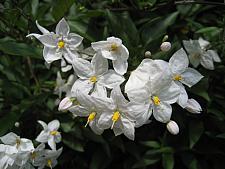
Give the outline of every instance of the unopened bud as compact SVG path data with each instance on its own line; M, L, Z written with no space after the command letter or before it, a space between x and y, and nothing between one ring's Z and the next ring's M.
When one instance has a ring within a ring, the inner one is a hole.
M169 35L165 35L162 41L163 42L167 41L169 37L167 36Z
M167 124L167 129L171 134L176 135L179 133L179 127L175 121L170 120Z
M65 97L59 104L58 110L61 111L65 111L73 105L73 104L72 100L68 97Z
M160 47L161 51L167 52L168 51L171 49L171 43L169 42L163 42Z
M145 53L145 57L150 57L151 56L151 52L150 51L146 51Z
M197 114L201 113L202 109L200 105L196 100L192 99L188 99L187 104L187 106L185 108L186 110L192 113L196 113Z
M17 128L21 125L20 124L19 122L15 122L14 126L15 124L15 128L16 126Z

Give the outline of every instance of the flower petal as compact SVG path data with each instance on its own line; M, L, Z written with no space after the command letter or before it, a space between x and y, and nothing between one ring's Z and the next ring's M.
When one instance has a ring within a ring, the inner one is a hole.
M120 55L118 58L117 56L117 59L112 61L113 63L113 67L114 69L117 73L122 75L126 73L127 72L128 64L127 60L122 60Z
M0 140L1 140L3 144L9 145L13 145L16 144L16 139L20 137L15 134L16 133L11 132L7 134L1 137L0 136Z
M54 120L49 123L48 124L48 129L51 131L57 131L58 130L60 126L60 122L58 120Z
M94 70L95 75L101 75L107 72L108 70L108 60L102 57L101 53L99 52L97 52L93 57L91 61L92 66L93 68L93 72Z
M99 42L95 42L91 43L92 48L96 51L103 50L104 49L108 49L110 47L111 43L112 42L102 41L97 41Z
M95 107L94 101L93 97L85 93L83 93L83 92L79 90L78 92L77 90L77 99L81 105L85 107L90 110Z
M39 24L37 20L36 21L36 25L40 31L44 34L46 34L50 33L48 30L40 25Z
M113 111L112 113L107 112L103 112L100 116L99 120L98 121L98 126L103 129L107 129L111 127L112 123L112 115Z
M75 58L73 61L73 65L72 63L75 73L76 71L77 76L78 76L82 79L88 79L92 76L94 72L93 73L93 68L90 62L81 58Z
M41 131L41 132L37 137L35 140L38 142L43 143L47 143L49 134L47 131Z
M116 86L111 92L111 94L110 99L111 97L114 102L116 106L117 105L120 106L120 105L123 106L127 104L128 104L128 102L123 95L121 91L120 86Z
M57 53L55 48L51 48L44 46L43 52L43 56L45 60L48 64L52 63L54 61L58 60L62 58L62 53L58 52Z
M129 119L121 117L121 119L123 127L123 132L125 136L131 140L134 140L135 136L135 131L134 126L135 128L135 123L130 121Z
M207 53L204 53L202 56L200 61L201 65L207 69L212 70L214 70L213 58Z
M167 123L170 119L172 114L172 108L170 104L162 102L162 103L159 104L161 105L155 106L153 108L153 114L156 120L163 123Z
M38 123L42 126L44 130L47 130L47 125L44 121L38 120Z
M94 120L90 122L89 125L92 130L95 134L100 135L102 134L104 130L98 127L96 120Z
M66 41L70 49L75 49L79 46L80 46L83 40L83 37L79 35L74 33L69 33L71 34L68 34Z
M48 139L48 144L52 150L56 150L56 144L54 140L54 137L53 136Z
M198 71L192 68L188 68L184 71L186 72L183 72L181 76L182 76L182 79L180 80L181 82L189 87L191 87L200 81L203 77Z
M61 35L66 36L69 34L70 29L68 24L64 18L62 18L59 22L56 27L56 31L55 29L57 35Z
M188 66L189 62L187 55L183 48L179 49L177 52L176 51L170 59L169 61L169 65L171 70L173 74L180 74L184 72Z
M74 93L80 90L81 91L87 94L92 90L94 85L92 85L94 84L88 81L90 80L87 80L77 79L73 85L71 91L72 92Z
M221 60L217 52L213 50L208 50L207 53L212 57L215 62L221 62Z
M179 84L180 88L180 94L178 98L177 103L183 108L185 108L187 104L188 99L188 95L185 89L185 87L181 84Z
M57 46L57 42L58 42L54 34L46 34L41 36L37 39L45 46L51 48L56 48Z
M118 74L113 70L109 70L109 71L100 77L97 83L111 89L114 88L119 85L125 81L124 77Z

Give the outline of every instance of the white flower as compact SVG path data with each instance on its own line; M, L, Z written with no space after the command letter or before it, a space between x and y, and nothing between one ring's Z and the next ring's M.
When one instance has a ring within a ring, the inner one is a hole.
M196 100L192 99L188 99L187 104L185 108L187 110L192 113L196 113L197 114L201 113L202 109L200 105Z
M182 47L181 49L174 53L172 57L171 57L169 61L169 65L171 72L173 81L179 86L181 91L179 97L178 101L177 101L180 106L184 108L185 107L187 103L188 97L187 93L183 85L184 84L188 86L189 87L191 87L200 81L203 77L199 72L192 68L190 68L188 67L189 63L188 57Z
M126 73L128 65L127 60L129 56L129 52L126 47L122 44L122 40L118 38L113 37L109 37L106 41L101 41L92 43L92 47L94 50L98 52L99 51L101 52L103 57L108 59L112 60L113 64L113 66L116 72L122 75Z
M166 52L170 50L171 48L171 43L169 42L163 42L160 47L161 51Z
M46 166L52 169L53 168L57 165L58 161L57 163L57 158L59 157L62 152L62 148L61 148L57 150L45 150L42 157L40 158L36 161L35 160L34 166L36 166L39 168L37 169L42 169Z
M100 110L97 108L96 104L95 97L86 94L80 91L78 92L77 93L77 98L79 102L80 102L82 107L84 108L82 112L81 111L77 111L73 113L76 115L82 117L88 117L87 120L87 122L85 126L85 128L88 124L92 130L97 134L99 135L103 133L104 130L99 127L98 124L98 120L101 114Z
M91 64L89 61L79 58L74 59L74 62L73 67L76 73L80 79L76 80L72 88L72 92L77 92L75 91L80 90L83 92L87 93L95 91L95 87L102 88L106 87L109 88L114 88L115 86L120 84L125 80L124 77L118 74L113 70L108 70L108 63L107 59L103 58L99 52L94 55L94 56L91 61Z
M123 93L122 95L119 85L112 90L110 98L97 98L97 96L95 101L97 106L99 106L98 109L102 112L99 118L98 123L99 127L103 129L111 128L116 136L122 134L122 133L127 137L132 140L134 140L135 134L134 136L135 131L134 126L135 128L135 119L134 115L132 111L129 107L129 102L124 98Z
M60 72L59 71L57 72L56 85L54 90L54 94L57 94L59 97L60 100L62 96L62 93L66 93L66 95L70 95L71 89L73 84L77 78L76 76L72 74L73 75L70 75L66 83L66 80L62 79Z
M41 143L48 143L48 144L51 148L52 150L56 150L56 143L59 143L61 140L61 135L59 131L58 133L58 130L60 126L60 124L58 120L54 120L47 124L45 122L41 121L38 121L38 123L42 125L43 129L43 131L41 131L41 133L37 136L36 141L40 142Z
M214 65L213 62L221 62L221 61L216 51L212 50L207 50L208 47L210 43L207 41L201 38L198 39L200 40L190 40L188 41L184 40L183 43L185 48L189 55L190 63L195 67L196 67L200 64L207 69L212 70L214 69Z
M170 120L167 124L167 126L166 126L168 131L172 134L175 135L177 135L179 132L179 127L175 121Z
M23 152L30 151L34 150L34 148L33 144L31 140L25 138L21 138L14 133L11 132L9 133L4 136L0 137L0 139L5 145L9 145L15 147L19 153L21 151Z
M2 169L6 169L11 166L13 166L13 165L15 161L15 153L17 153L18 152L16 148L17 147L15 147L8 145L0 144L0 168Z
M70 64L72 63L73 58L79 57L79 55L77 52L77 48L81 45L83 38L81 36L74 33L70 33L69 34L70 30L69 26L64 18L62 18L59 22L56 27L56 33L51 32L50 34L45 28L44 28L37 24L37 25L39 29L43 34L44 35L32 34L28 35L29 38L29 36L33 36L35 37L44 45L43 56L45 60L48 64L52 63L54 61L61 59L62 61L61 60L62 71L67 71L69 70L73 67L70 65L67 66L66 61Z
M169 121L172 113L172 109L171 104L176 102L180 93L180 88L169 78L171 77L169 67L167 62L160 60L155 60L145 59L138 68L136 72L136 69L131 75L125 87L125 91L131 101L140 105L140 112L136 115L137 121L138 126L142 125L146 123L153 112L153 114L156 120L165 123ZM141 107L146 107L147 105L147 109Z

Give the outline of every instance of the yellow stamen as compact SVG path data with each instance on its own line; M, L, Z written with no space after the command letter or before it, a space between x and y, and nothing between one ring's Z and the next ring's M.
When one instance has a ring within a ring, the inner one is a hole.
M60 40L57 45L58 45L58 48L64 48L65 44L66 43L62 40Z
M119 48L118 47L116 43L112 43L111 46L111 51L115 51Z
M159 104L160 106L160 100L158 96L153 96L152 101L153 99L154 104L158 106Z
M16 148L18 149L21 143L21 140L20 139L16 139Z
M116 121L117 122L120 117L120 112L119 111L115 111L112 117L113 124L112 124L111 128L112 130L114 125Z
M52 161L53 160L49 159L47 161L47 166L50 168L52 168Z
M180 75L175 75L173 78L173 80L178 81L182 80L182 76Z
M31 152L31 159L34 160L36 158L37 154L36 152Z
M92 76L91 78L90 76L90 80L92 83L96 83L97 81L97 77L96 76Z
M93 112L89 114L87 122L85 126L86 127L89 123L89 122L93 121L96 115L96 112Z
M50 131L50 135L57 136L55 135L59 134L59 132L54 130L52 131Z

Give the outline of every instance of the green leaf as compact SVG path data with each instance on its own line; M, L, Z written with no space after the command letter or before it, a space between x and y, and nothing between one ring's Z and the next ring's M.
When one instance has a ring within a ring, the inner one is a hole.
M57 21L61 19L61 18L65 16L65 14L70 8L74 2L74 0L54 0L53 3L52 15L55 20Z
M141 30L141 36L142 40L146 46L153 41L157 39L165 34L167 29L170 25L174 24L179 13L180 12L175 12L165 16L167 17L160 18L153 20L150 21L143 26Z
M162 156L162 164L164 169L173 169L174 167L174 157L172 153L164 153Z
M19 56L28 57L28 56L33 58L40 59L42 58L41 49L37 48L27 44L14 42L14 41L4 39L0 39L0 51L2 51L7 54L12 55Z
M161 145L156 141L145 141L140 143L142 144L142 145L153 148L160 148Z
M132 168L140 168L145 167L156 163L161 159L157 158L153 159L148 159L144 158L142 159L135 164L134 164Z
M199 121L191 121L189 124L189 147L192 148L193 148L193 147L198 141L203 133L204 129L203 122Z
M80 152L84 152L84 150L83 146L77 139L70 135L64 135L63 138L63 143L69 147L70 148L76 151Z

